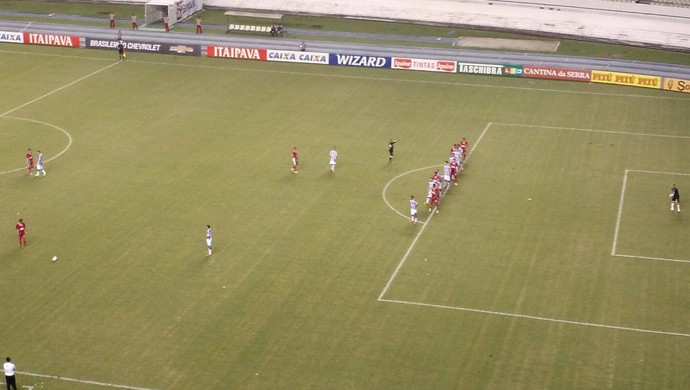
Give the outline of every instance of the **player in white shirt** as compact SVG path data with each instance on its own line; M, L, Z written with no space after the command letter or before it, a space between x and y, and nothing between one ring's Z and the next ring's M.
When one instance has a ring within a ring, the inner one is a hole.
M42 171L44 177L46 174L46 172L44 168L43 155L40 150L37 150L38 154L36 176L37 176L37 178Z
M329 153L330 163L330 170L331 172L335 172L336 161L338 154L334 145L332 149Z
M9 390L12 388L15 390L17 390L16 380L15 375L16 366L12 363L10 357L7 357L5 362L3 366L7 388Z
M207 251L208 250L207 256L211 256L212 254L212 238L213 240L212 234L212 230L210 226L211 225L207 225L206 236Z
M410 223L416 224L418 221L417 214L417 210L418 204L413 195L412 195L409 202L410 210Z
M425 205L426 203L428 205L431 199L432 193L433 188L436 183L436 182L433 175L429 180L428 183L428 189L427 196L425 201Z
M451 170L450 165L448 161L445 161L445 165L443 167L443 188L445 188L449 186L451 181Z

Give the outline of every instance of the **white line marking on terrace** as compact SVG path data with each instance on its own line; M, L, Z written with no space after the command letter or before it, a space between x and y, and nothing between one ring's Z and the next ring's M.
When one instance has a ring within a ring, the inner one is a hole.
M126 60L129 63L135 63L155 65L188 67L210 69L254 72L298 75L368 80L427 84L482 88L502 89L511 90L545 92L553 93L576 94L613 97L669 100L690 101L690 98L678 96L659 96L632 94L623 94L565 90L557 89L537 88L519 87L498 85L435 81L427 80L417 80L345 75L321 73L284 71L235 67L229 66L219 66L195 64L185 64L155 61ZM61 55L4 50L0 50L1 53L7 53L59 57L84 59L87 60L112 61L112 59L76 56Z
M569 130L573 131L590 132L603 133L625 135L656 137L678 139L690 139L690 136L675 135L671 135L648 133L638 133L618 131L614 131L594 129L589 129L566 127L551 126L535 125L524 124L504 123L494 123L494 125L498 125L518 127L525 127L546 129Z
M30 27L33 22L29 22L24 28L20 30L20 33L22 33L29 27Z
M27 372L16 371L18 374L35 377L53 379L78 383L87 384L105 387L119 388L123 389L134 390L153 390L155 389L140 387L132 386L101 382L95 381L78 379L53 375L40 374Z
M427 218L423 225L415 237L395 269L378 298L378 300L382 300L384 296L392 284L397 275L422 234L435 214L432 209L432 212ZM464 162L468 162L472 154L476 148L483 138L488 129L491 127L492 123L488 123L468 153L467 157ZM420 168L423 169L429 169L427 168Z
M617 215L613 241L611 255L615 257L620 224L622 213L626 188L627 184L628 170L625 170L624 174L622 187L621 190L621 194L619 202L618 213Z
M44 161L47 163L59 157L63 154L72 146L73 140L70 134L65 130L55 125L42 121L25 118L16 117L8 116L0 116L0 118L5 118L9 119L20 120L38 123L47 126L52 127L64 133L68 139L68 143L66 147L56 155ZM0 175L14 172L21 171L26 169L26 167L21 167L23 168L19 168L6 171L0 171Z
M383 299L379 298L379 301L409 305L428 307L447 309L461 311L495 315L507 317L520 318L543 321L576 325L627 331L673 336L690 337L689 333L662 331L638 328L628 327L600 324L551 318L520 314L494 311L452 306L405 301L401 300Z
M28 102L23 104L0 115L0 116L5 116L11 113L42 99L60 91L73 85L90 77L110 68L120 63L121 62L114 62L114 63L95 71L72 82L56 89L45 94Z

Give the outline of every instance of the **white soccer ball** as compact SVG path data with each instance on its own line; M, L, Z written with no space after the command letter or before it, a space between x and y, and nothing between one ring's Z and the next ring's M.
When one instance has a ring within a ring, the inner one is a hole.
M57 256L53 256L52 259L53 263L54 262L58 260L58 257Z

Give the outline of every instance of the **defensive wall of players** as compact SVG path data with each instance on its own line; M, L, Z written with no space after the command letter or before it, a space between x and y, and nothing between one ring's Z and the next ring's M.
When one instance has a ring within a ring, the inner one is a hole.
M690 93L690 80L669 77L617 72L601 69L574 69L546 66L523 65L518 63L502 64L467 63L454 60L414 58L387 56L359 55L343 53L333 53L206 45L189 45L164 42L154 42L129 40L125 43L127 51L222 58L344 66L450 73L498 76L503 77L544 79L611 84ZM81 48L114 50L117 45L117 40L75 36L35 33L24 33L0 31L0 42L20 44L42 45Z

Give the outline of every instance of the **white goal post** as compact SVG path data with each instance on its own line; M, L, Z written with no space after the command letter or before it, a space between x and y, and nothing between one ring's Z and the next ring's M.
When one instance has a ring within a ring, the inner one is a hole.
M202 0L150 0L145 5L145 24L150 25L158 22L162 22L164 16L168 14L169 20L169 25L171 26L187 18L197 12L202 10L203 7Z

